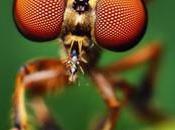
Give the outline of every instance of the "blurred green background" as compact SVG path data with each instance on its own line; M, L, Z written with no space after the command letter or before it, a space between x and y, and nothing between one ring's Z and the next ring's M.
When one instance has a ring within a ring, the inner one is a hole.
M114 53L105 51L102 56L100 63L100 65L110 64L114 59L118 59L131 53L144 46L145 43L156 40L162 41L164 51L159 70L155 88L155 93L152 102L160 108L165 113L171 117L175 117L175 24L175 11L174 4L175 6L175 1L171 0L166 1L164 0L156 0L152 2L148 8L149 16L149 24L147 32L145 36L139 45L130 51L123 53ZM54 57L58 55L57 41L53 41L43 44L35 44L32 42L27 40L19 34L13 22L12 13L12 8L13 0L0 0L0 130L6 130L10 128L11 97L14 89L14 81L16 73L21 65L30 59L37 57ZM81 76L77 84L61 93L57 96L49 97L47 98L47 102L51 108L55 116L62 125L64 129L69 130L84 130L88 129L90 124L97 118L103 115L106 109L101 98L89 79L85 76ZM117 126L120 130L138 130L142 129L149 130L156 130L156 128L150 124L140 120L137 118L131 108L128 106L121 111L121 112ZM139 79L144 72L144 66L135 70L127 72L124 76L131 82L138 83ZM160 130L164 125L165 130L172 129L170 130L175 130L175 126L174 122L170 123L169 124L158 126L157 130ZM171 126L174 125L174 128Z

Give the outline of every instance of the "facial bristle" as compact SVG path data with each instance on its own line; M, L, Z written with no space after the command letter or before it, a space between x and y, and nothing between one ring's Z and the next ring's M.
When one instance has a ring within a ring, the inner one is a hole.
M96 9L96 13L95 30L94 32L97 43L101 46L107 49L115 51L123 51L133 47L133 46L137 44L140 39L143 35L144 34L147 23L147 16L145 8L141 0L99 0L97 3Z
M15 0L14 7L14 16L15 22L20 32L26 37L31 40L42 41L52 40L53 39L58 36L61 30L63 19L65 7L65 0Z

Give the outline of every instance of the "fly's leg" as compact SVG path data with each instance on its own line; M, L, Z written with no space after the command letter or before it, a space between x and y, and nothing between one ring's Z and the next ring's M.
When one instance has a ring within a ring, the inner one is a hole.
M96 129L97 130L113 130L113 129L115 126L115 124L117 120L119 113L120 106L120 102L118 100L115 95L115 93L112 86L111 85L108 81L103 74L97 71L92 71L91 73L91 77L95 84L96 84L97 88L99 91L109 110L109 112L105 119L103 121L99 123Z
M151 43L145 47L139 50L133 54L122 59L107 66L103 68L101 68L102 71L107 74L113 74L113 75L118 73L132 69L138 67L138 66L143 64L145 63L149 63L156 64L152 66L157 66L157 61L158 63L161 53L161 44L158 42L154 42L152 43Z
M68 78L65 67L64 66L61 61L52 59L47 59L45 60L39 60L31 62L22 67L17 75L16 82L15 92L14 93L12 102L13 102L12 110L13 110L12 118L13 124L13 130L30 130L30 126L28 122L28 114L26 106L26 101L27 103L26 96L26 92L30 93L29 96L29 102L31 98L32 100L33 98L32 102L37 101L34 97L40 96L48 92L52 92L62 87L65 87L63 86L69 83ZM41 102L37 102L42 106L43 112L47 112L45 114L46 116L48 112L44 110L47 110L44 104L40 101ZM37 112L37 109L33 110ZM32 108L36 108L38 107L34 107Z
M92 71L91 76L101 94L109 109L109 113L107 117L98 125L97 130L113 130L119 114L119 109L124 105L129 102L131 102L134 107L135 109L136 107L137 112L145 118L147 118L158 121L156 120L162 119L162 115L157 113L154 109L150 108L150 101L154 87L154 84L158 67L161 51L161 47L159 43L155 42L154 42L144 48L129 56L118 61L117 62L103 68L99 68L98 70ZM143 77L143 79L140 84L139 87L134 87L137 85L133 85L122 79L120 79L116 78L116 75L123 72L134 68L140 65L145 64L143 63L148 63L148 69L146 73ZM125 100L123 101L117 99L115 94L117 89L121 89L123 92L125 96Z
M110 65L105 68L102 68L103 73L107 74L109 78L110 77L114 77L115 74L118 74L136 67L145 63L149 64L146 72L143 76L139 85L132 85L126 82L127 81L121 82L120 80L116 80L116 84L114 79L110 81L113 82L113 86L119 87L122 83L125 87L125 89L121 88L124 90L127 90L127 94L128 92L131 96L130 95L130 100L137 111L142 117L151 119L153 121L158 121L164 119L164 117L159 111L155 110L154 109L150 104L150 101L153 94L155 81L160 59L161 53L161 48L160 44L155 42L156 43L151 43L151 44L142 49L137 51L137 52L130 56L120 60L117 62ZM139 86L137 87L131 87L133 86Z

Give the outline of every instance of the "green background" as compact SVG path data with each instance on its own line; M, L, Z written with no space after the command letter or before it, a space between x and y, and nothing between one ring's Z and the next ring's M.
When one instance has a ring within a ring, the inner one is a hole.
M139 45L130 51L123 53L114 53L105 51L102 56L100 63L102 65L108 64L114 60L114 59L119 60L118 59L131 53L144 46L145 43L156 40L162 41L163 48L164 50L156 83L154 96L153 103L159 107L164 112L171 117L175 117L175 24L175 11L174 4L175 6L175 1L171 0L156 0L151 3L148 9L149 11L149 24L147 32L145 36ZM0 0L0 130L6 130L10 128L10 118L11 98L14 88L14 81L16 73L21 65L30 59L37 57L46 57L57 56L58 52L57 41L53 41L43 44L35 44L21 36L17 30L13 22L12 13L12 6L13 0ZM105 106L101 98L89 79L85 76L80 76L80 81L79 79L78 84L66 90L57 96L49 96L47 101L53 112L55 116L66 130L85 130L89 128L89 124L93 124L93 120L103 115L105 111ZM148 128L149 130L149 127L153 129L151 124L145 122L138 119L135 115L131 108L128 106L122 110L119 119L117 127L121 130L136 130ZM139 81L139 77L144 73L144 66L137 69L124 74L124 76L131 82L136 83ZM166 130L174 124L173 121L170 125L166 125L164 130ZM158 126L162 128L164 127Z

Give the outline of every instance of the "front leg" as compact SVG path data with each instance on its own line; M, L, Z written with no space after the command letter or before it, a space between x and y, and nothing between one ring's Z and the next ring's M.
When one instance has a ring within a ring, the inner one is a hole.
M155 119L156 121L162 119L162 116L149 107L150 100L152 93L157 71L159 59L160 57L161 47L159 43L153 43L140 50L134 54L118 61L115 63L106 67L102 68L100 68L99 72L98 70L91 72L91 76L102 96L106 103L109 109L109 114L102 123L98 126L97 130L113 130L114 127L119 114L119 109L129 101L131 101L141 115L147 118L151 119ZM119 79L115 78L115 75L122 72L133 68L138 66L139 65L143 64L144 63L149 63L148 71L147 72L143 77L143 79L138 89L135 87L133 87L137 85L132 85L126 81L122 79ZM125 97L124 101L119 102L115 95L115 92L116 88L121 89L124 93Z
M106 68L102 68L103 73L105 73L109 75L109 77L118 74L136 67L143 64L147 63L148 65L148 69L145 75L144 75L139 88L138 89L135 93L137 93L135 96L135 102L137 105L144 106L149 103L150 98L152 94L154 84L156 77L158 67L160 59L161 51L161 47L159 43L152 43L150 44L144 48L139 50L135 53L118 61L117 62L105 67Z
M115 126L115 124L119 114L120 104L120 103L116 97L113 88L104 75L98 71L92 71L91 73L91 77L94 82L96 85L101 95L107 106L109 110L108 116L101 122L100 123L97 127L96 130L113 130Z
M29 130L30 128L28 124L28 115L26 110L25 99L26 95L25 94L27 89L30 94L28 95L32 98L33 97L40 96L45 93L50 91L50 92L54 91L59 88L64 86L65 85L69 83L66 69L61 61L53 59L48 59L44 60L39 60L31 62L22 67L17 75L15 91L14 93L12 103L13 101L13 130Z
M143 118L148 119L152 121L159 121L165 118L159 111L154 108L150 106L150 102L154 89L154 84L157 76L156 76L158 68L161 55L161 46L159 42L150 43L150 44L144 48L139 50L135 53L116 62L104 68L102 68L103 73L104 73L109 76L108 77L111 82L112 82L113 86L115 86L119 88L124 90L124 93L129 93L130 97L129 98L132 104L137 111L139 115L141 115ZM115 75L131 69L146 63L148 66L146 73L143 76L139 85L132 85L126 82L127 81L121 82L120 80L114 79ZM122 89L120 86L122 84L126 84L124 85L124 89L122 85ZM139 87L134 87L134 86L138 86ZM114 78L109 78L112 77Z
M157 66L157 61L158 63L161 55L162 47L160 43L158 42L154 42L150 43L145 47L135 52L135 53L125 57L120 60L117 61L103 68L100 69L105 73L113 75L118 73L132 69L138 67L139 65L143 65L145 63L151 63L151 67L152 66ZM154 67L156 68L158 67Z

